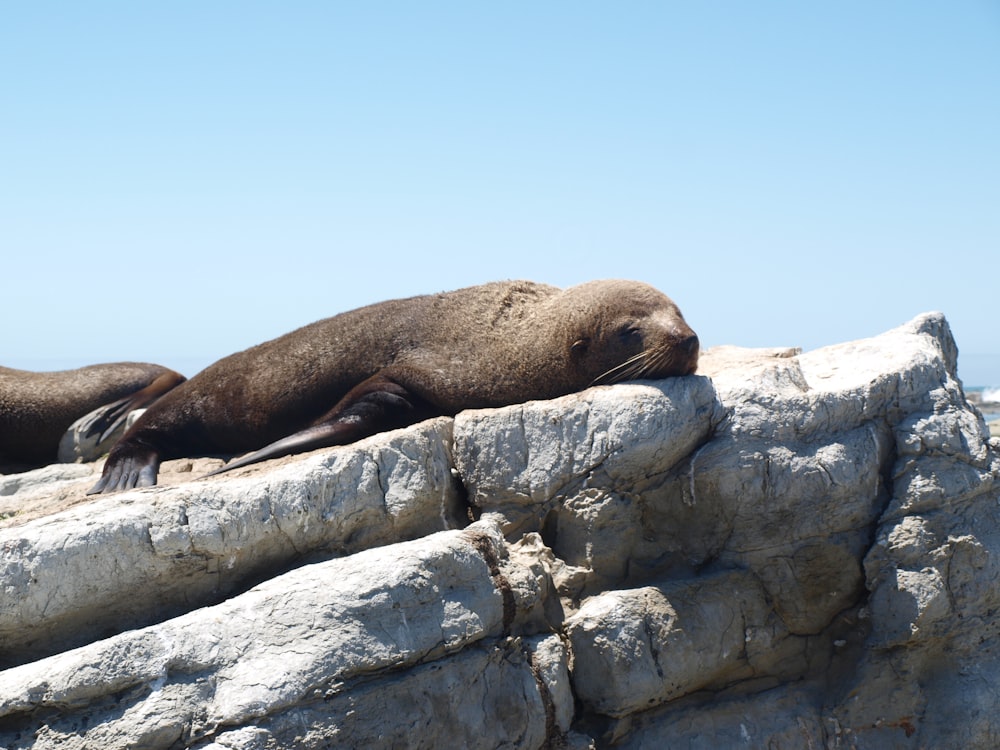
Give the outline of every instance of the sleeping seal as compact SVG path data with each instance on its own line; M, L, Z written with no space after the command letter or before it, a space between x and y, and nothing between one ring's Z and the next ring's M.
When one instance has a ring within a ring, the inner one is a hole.
M219 469L225 471L269 458L345 443L435 416L453 415L462 409L492 407L559 396L595 385L637 378L661 378L694 373L700 344L673 301L652 287L635 281L600 280L565 289L524 281L497 282L443 293L382 302L324 319L216 362L165 396L142 415L111 450L101 478L88 494L155 485L160 462L168 458L254 452Z
M159 365L127 362L92 365L72 370L54 372L34 372L0 367L0 462L31 468L56 462L60 440L68 428L78 419L101 408L101 412L90 427L92 433L108 435L121 425L130 411L147 406L169 390L185 380L184 376Z

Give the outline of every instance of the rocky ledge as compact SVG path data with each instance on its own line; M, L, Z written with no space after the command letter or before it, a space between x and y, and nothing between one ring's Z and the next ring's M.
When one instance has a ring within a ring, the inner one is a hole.
M168 462L158 488L86 499L99 465L64 465L0 478L0 746L12 748L562 747L993 748L1000 737L1000 630L994 614L1000 607L1000 447L961 390L954 342L944 317L930 313L877 337L812 351L718 348L705 352L698 376L597 388L563 398L437 419L349 446L271 462L203 481L192 479L214 464L208 460Z

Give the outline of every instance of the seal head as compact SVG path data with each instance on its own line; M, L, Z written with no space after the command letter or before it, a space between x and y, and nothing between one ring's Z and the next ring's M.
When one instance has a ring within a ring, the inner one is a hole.
M687 324L676 305L653 287L636 282L602 281L580 285L566 290L561 301L569 317L576 323L578 335L571 346L577 369L595 375L587 385L608 384L643 378L653 379L692 374L696 371L699 348L698 338Z

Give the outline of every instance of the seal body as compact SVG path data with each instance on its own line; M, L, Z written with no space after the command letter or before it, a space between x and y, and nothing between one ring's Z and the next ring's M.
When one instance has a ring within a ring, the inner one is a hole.
M226 466L226 470L271 457L345 443L434 416L452 415L463 409L489 407L555 397L593 385L640 377L658 378L695 372L699 341L673 302L654 288L638 282L606 280L564 289L525 281L499 282L443 293L382 302L325 319L218 361L166 395L137 420L111 451L103 475L91 493L155 484L159 462L167 458L257 451Z
M36 372L0 367L0 461L24 469L56 462L60 440L68 428L78 419L98 409L105 410L95 421L92 429L109 434L122 422L129 411L147 406L172 388L185 380L184 376L169 369L155 364L125 362L93 365L71 370L55 372Z

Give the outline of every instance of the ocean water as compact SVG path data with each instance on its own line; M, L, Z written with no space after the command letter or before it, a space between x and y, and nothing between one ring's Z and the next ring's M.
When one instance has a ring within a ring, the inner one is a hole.
M964 389L969 399L983 414L987 422L995 422L1000 421L1000 387L965 387ZM1000 435L1000 429L994 427L991 431L994 436Z
M989 354L967 353L960 351L958 358L958 375L967 391L978 390L978 391L989 390L996 392L1000 389L1000 354Z
M982 412L988 423L1000 421L1000 354L984 354L959 351L958 360L958 375L969 398ZM997 434L999 429L994 428L992 433Z

